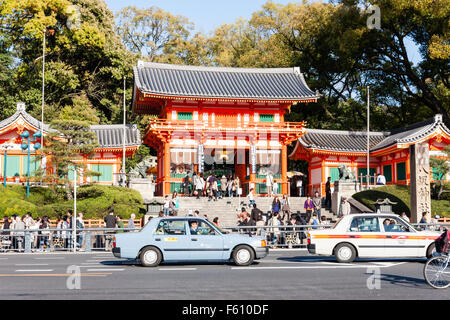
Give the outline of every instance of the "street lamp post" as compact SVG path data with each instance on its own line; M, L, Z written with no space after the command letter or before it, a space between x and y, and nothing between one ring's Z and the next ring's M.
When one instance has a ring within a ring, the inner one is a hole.
M4 178L4 186L6 189L6 184L7 176L6 178L7 162L7 150L10 149L11 149L15 146L11 143L5 143L7 144L3 144L1 148L4 150L4 168L3 172Z
M30 167L30 142L35 142L37 139L42 137L41 131L37 131L34 135L33 133L33 138L30 138L30 134L28 131L24 131L20 136L22 139L26 139L27 142L21 144L22 151L27 153L27 199L29 196L29 187ZM35 151L36 151L41 147L40 143L36 142L33 146Z

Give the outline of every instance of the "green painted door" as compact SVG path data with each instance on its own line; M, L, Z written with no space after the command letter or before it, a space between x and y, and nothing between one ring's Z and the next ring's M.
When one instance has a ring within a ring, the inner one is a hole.
M34 176L35 175L35 171L39 169L40 165L40 161L35 157L37 156L31 156L30 154L30 176ZM26 155L24 156L22 156L22 161L23 175L26 176L28 167L27 161L28 163L28 156Z
M329 168L331 180L332 184L335 181L339 180L339 172L338 168L332 167L330 168Z
M100 173L100 176L93 176L92 179L93 181L98 182L110 182L113 180L112 177L112 165L92 165L92 171L95 171Z
M401 181L406 180L406 163L404 162L400 162L402 163L397 163L396 167L397 181Z
M363 183L367 183L367 178L366 176L367 172L367 168L358 168L358 182L362 174L363 176L362 181ZM370 170L369 170L371 178L370 179L370 183L374 183L375 178L374 177L376 173L376 168L370 168Z
M6 176L9 177L13 177L17 174L20 174L20 160L21 156L17 155L7 155L7 161Z
M384 166L383 167L383 172L386 179L386 182L392 182L392 165L386 165Z

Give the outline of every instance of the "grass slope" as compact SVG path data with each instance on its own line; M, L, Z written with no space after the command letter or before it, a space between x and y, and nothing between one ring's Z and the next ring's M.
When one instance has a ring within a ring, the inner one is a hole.
M390 185L377 188L372 190L364 191L354 194L352 197L375 211L375 206L371 204L378 199L383 199L388 198L392 201L398 203L393 206L393 211L398 214L404 211L408 216L410 213L410 187L402 185ZM432 200L431 203L432 211L432 215L437 215L450 217L450 200Z

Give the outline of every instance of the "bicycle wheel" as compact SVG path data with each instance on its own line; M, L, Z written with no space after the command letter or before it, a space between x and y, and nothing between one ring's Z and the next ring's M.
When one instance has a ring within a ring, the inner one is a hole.
M424 267L424 277L427 283L432 287L437 289L441 289L449 287L450 283L450 272L449 261L448 257L444 256L437 256L432 258L427 261Z

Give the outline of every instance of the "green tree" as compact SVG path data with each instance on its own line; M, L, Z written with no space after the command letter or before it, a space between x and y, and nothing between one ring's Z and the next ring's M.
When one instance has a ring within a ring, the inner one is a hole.
M51 164L53 169L52 173L46 172L45 174L42 172L38 173L37 179L44 179L45 182L50 183L53 189L58 185L64 185L67 199L72 199L72 190L71 181L69 178L70 171L76 170L79 178L81 173L85 176L99 175L99 173L87 170L86 166L83 161L83 157L92 157L95 149L98 145L95 133L90 130L90 124L93 123L92 118L93 110L81 109L77 106L72 107L66 106L61 113L61 117L52 121L50 124L51 131L45 138L45 143L44 154L40 156L45 156Z
M0 38L16 59L8 91L14 98L7 101L0 100L0 107L11 109L19 99L31 107L30 113L36 117L40 116L41 98L42 60L43 29L47 28L45 57L46 61L45 94L46 114L57 115L62 107L73 104L73 98L84 95L93 107L99 111L98 115L102 122L119 122L121 117L121 90L123 77L130 79L128 87L131 87L132 67L135 63L134 56L129 54L115 31L114 16L103 1L89 0L2 0L0 8Z
M433 185L433 190L437 199L439 200L444 192L450 192L450 191L445 190L445 181L447 176L450 171L449 159L450 157L450 146L446 146L443 151L443 156L437 157L430 157L430 165L433 169L433 175L437 175L438 178Z
M188 45L189 41L190 32L193 28L193 24L185 17L179 15L175 16L155 6L150 7L145 9L141 9L134 6L130 6L121 10L117 15L118 22L117 31L126 47L132 52L151 61L164 62L174 62L178 61Z

